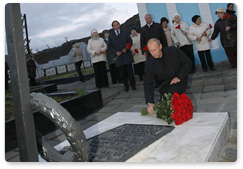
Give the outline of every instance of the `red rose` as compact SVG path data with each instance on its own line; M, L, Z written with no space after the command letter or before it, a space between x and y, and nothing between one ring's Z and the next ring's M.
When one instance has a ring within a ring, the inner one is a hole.
M209 26L210 30L212 27L212 25L210 23Z
M143 51L148 51L148 48L146 44L143 49Z
M126 47L128 50L131 48L131 44L129 43L128 44L127 42Z
M227 14L226 12L226 16L229 20L230 16L228 13Z
M105 52L105 55L108 55L107 49Z
M139 53L138 49L134 49L135 53Z
M180 23L179 25L174 28L176 29L180 29Z

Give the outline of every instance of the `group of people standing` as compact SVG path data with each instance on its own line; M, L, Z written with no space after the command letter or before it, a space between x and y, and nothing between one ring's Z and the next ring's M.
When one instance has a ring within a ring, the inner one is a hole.
M157 39L163 47L175 46L185 54L189 59L191 61L189 73L195 73L195 61L192 41L194 41L195 49L197 50L203 71L205 72L208 70L208 66L211 71L215 71L215 69L210 52L211 46L210 42L215 39L220 32L220 37L221 43L233 68L237 68L237 35L236 37L237 29L237 19L235 15L233 4L229 3L227 11L223 8L219 8L215 11L219 18L214 25L214 30L211 37L210 37L212 25L202 22L200 15L195 15L190 19L195 23L190 26L181 20L181 15L178 13L174 14L171 27L168 26L169 20L163 16L160 23L153 22L151 14L145 15L146 25L142 27L139 34L136 27L132 26L130 29L130 34L124 30L120 29L120 24L117 20L113 21L111 25L113 29L112 31L103 30L104 39L100 37L96 29L91 30L91 39L89 40L87 49L91 56L91 61L93 65L95 77L96 85L97 88L107 87L109 86L106 69L106 63L108 63L111 75L112 84L119 83L123 83L125 92L129 90L130 86L132 90L136 90L136 84L134 74L139 76L139 80L143 81L145 72L145 63L149 56L151 56L150 51L148 48L147 44L150 39ZM79 70L80 80L83 81L83 75ZM80 68L80 64L77 64L76 69Z

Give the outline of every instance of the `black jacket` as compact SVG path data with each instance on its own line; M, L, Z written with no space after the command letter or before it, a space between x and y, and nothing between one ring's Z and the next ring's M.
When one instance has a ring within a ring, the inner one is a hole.
M231 11L227 9L226 8L226 13L227 13L231 15L234 15L237 19L237 16L235 14L236 11Z
M145 63L145 68L144 87L144 91L145 95L146 103L150 102L154 102L154 80L157 82L155 83L159 85L159 91L163 90L163 87L168 86L173 78L176 77L180 79L182 81L187 81L187 76L190 71L192 63L188 57L179 49L173 46L169 47L162 48L162 52L163 54L162 58L155 59L153 56L149 57Z
M129 43L130 43L132 47L132 40L130 36L126 31L122 30L120 30L120 35L117 36L113 30L109 35L108 42L109 40L108 46L108 50L115 54L117 51L122 52L123 49L126 48L126 44ZM133 57L133 56L130 50L126 50L128 51L126 53L122 53L115 62L116 67L124 66L125 65L132 64L134 62Z
M168 46L167 41L164 30L163 31L162 25L161 25L158 23L153 22L153 23L149 28L147 24L141 28L140 42L141 48L142 50L146 44L147 45L148 40L152 38L154 38L159 39L163 47L167 47ZM141 52L144 53L144 51Z
M217 37L220 32L220 39L221 43L224 48L226 47L230 47L238 45L237 44L237 18L232 15L230 15L230 18L220 19L217 20L214 26L214 30L212 35L211 38L213 40ZM230 37L229 41L226 37L227 35L227 31L226 33L225 28L226 26L230 26L231 29L228 32L230 36Z

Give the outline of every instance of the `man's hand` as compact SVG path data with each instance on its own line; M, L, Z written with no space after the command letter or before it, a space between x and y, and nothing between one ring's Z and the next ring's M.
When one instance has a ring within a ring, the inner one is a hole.
M174 44L178 46L178 45L181 43L177 42Z
M179 78L175 77L171 80L170 85L177 83L181 81Z
M183 31L183 34L186 35L187 35L187 32Z
M116 52L116 55L119 56L123 53L122 52L118 52L120 51Z
M225 29L225 31L227 31L231 29L230 26L226 26Z
M124 53L128 52L127 51L127 49L125 48L121 51Z
M212 42L212 39L208 39L208 42Z
M152 103L150 103L147 108L147 112L148 111L150 115L151 113L152 115L153 111L155 105Z

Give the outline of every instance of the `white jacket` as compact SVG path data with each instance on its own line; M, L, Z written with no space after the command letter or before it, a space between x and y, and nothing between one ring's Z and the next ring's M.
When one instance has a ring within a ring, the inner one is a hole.
M133 42L131 49L132 52L136 54L134 56L133 54L134 62L133 64L135 64L146 61L146 57L142 54L140 43L140 35L141 34L137 33L139 35L135 36L131 36L131 38ZM137 53L133 50L137 49L138 51L138 53Z
M195 24L191 25L190 29L189 30L189 38L194 41L195 47L196 50L199 51L203 51L207 50L211 48L210 43L211 42L208 42L209 37L211 33L211 31L208 24L207 24L203 22L199 25L199 26ZM196 40L197 37L201 37L201 35L205 32L203 31L207 30L206 32L207 36L202 36L202 40L200 41ZM208 27L208 31L207 29Z
M179 43L179 47L181 47L185 45L192 45L192 43L190 39L188 38L189 28L188 24L182 21L178 24L176 22L171 25L171 36L174 43L175 45L178 41ZM187 33L187 35L184 35L182 31L188 32ZM176 28L179 24L180 25L180 29L176 29Z
M82 50L81 49L79 44L77 43L75 43L72 47L72 55L74 58L75 62L77 62L83 60Z
M103 38L98 38L97 40L93 39L90 39L88 42L87 50L88 52L91 56L91 62L94 63L100 62L103 61L107 61L106 57L105 52L107 48L107 46ZM98 51L101 50L102 52L101 54L97 55L96 56L95 52Z

